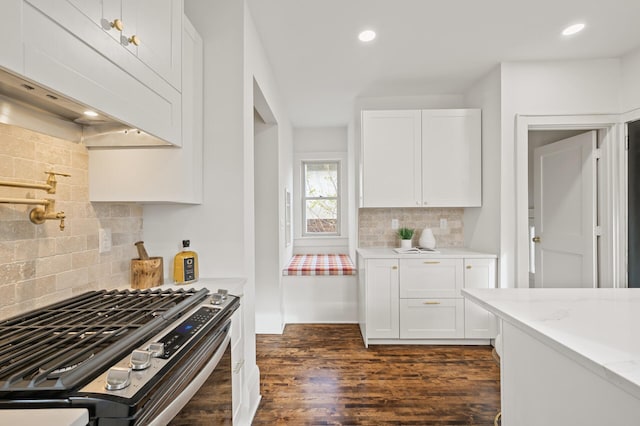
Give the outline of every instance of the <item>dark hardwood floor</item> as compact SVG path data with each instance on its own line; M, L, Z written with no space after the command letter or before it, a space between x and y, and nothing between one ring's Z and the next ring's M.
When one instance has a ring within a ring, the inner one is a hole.
M377 425L381 424L424 425L492 425L500 403L499 369L492 357L490 347L476 346L372 346L364 348L357 325L287 325L284 335L257 335L257 362L261 372L261 388L262 400L254 420L254 425Z

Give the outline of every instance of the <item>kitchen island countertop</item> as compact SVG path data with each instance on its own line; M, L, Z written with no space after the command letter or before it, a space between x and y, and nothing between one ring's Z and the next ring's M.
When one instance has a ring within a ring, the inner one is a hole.
M555 349L609 382L640 399L640 396L640 294L640 289L463 289L462 293L468 299L478 304L525 333Z

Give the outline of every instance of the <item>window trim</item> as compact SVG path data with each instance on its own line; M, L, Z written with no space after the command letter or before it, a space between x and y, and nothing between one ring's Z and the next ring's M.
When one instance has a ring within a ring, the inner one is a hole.
M300 159L300 190L301 212L301 238L341 237L342 219L342 204L341 200L342 196L342 159ZM306 197L306 168L306 164L328 164L335 163L337 176L336 193L336 197ZM307 232L306 219L306 200L318 200L320 199L336 199L337 210L336 211L336 232Z

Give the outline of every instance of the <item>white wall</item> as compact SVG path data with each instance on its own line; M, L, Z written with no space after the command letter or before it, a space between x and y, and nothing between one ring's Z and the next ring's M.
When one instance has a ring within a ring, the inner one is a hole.
M279 246L281 241L279 237L279 201L278 126L274 124L266 124L258 118L255 122L255 146L254 155L256 160L254 168L255 210L255 265L256 271L255 284L256 300L255 315L256 333L281 333L283 328L283 318L281 280L279 253Z
M502 286L513 287L517 285L515 276L516 252L516 223L515 119L517 114L526 115L559 115L604 114L616 113L620 111L620 97L619 93L621 69L619 59L603 59L597 60L550 62L522 62L502 63L501 68L502 77L501 90L502 143L501 154L501 181L500 280ZM518 147L525 152L528 147ZM521 283L525 288L529 283Z
M465 246L475 250L499 254L500 246L500 197L501 137L501 67L497 67L473 85L467 92L465 98L466 108L482 108L482 208L466 208L464 212L464 232Z
M354 204L349 197L348 187L349 183L348 142L348 134L347 127L325 127L323 128L296 128L293 133L294 145L294 190L293 194L294 228L294 253L347 253L349 249L349 226L348 213ZM302 226L301 175L302 171L300 167L303 160L341 160L341 169L340 173L342 198L341 199L341 235L337 237L302 237Z
M621 63L622 70L621 73L621 100L622 112L628 112L634 110L640 109L640 48L638 48L623 57ZM640 117L640 112L636 115Z
M255 258L254 189L254 98L253 83L257 82L278 124L279 207L283 209L285 184L291 189L292 130L279 97L277 87L245 1L203 0L187 0L185 4L185 12L204 40L204 202L198 206L146 206L144 213L144 238L149 250L171 259L178 250L180 241L190 237L194 249L199 252L201 277L247 277L243 302L245 333L245 379L248 416L256 409L259 401L259 371L256 364L255 329ZM286 256L287 248L280 244L281 257ZM280 241L284 241L282 224L280 231Z
M251 294L255 289L255 268L254 191L254 102L256 98L254 84L258 86L261 96L267 103L275 121L278 125L278 159L286 159L292 157L292 128L279 94L277 83L273 75L261 41L259 37L249 9L246 0L242 0L244 15L244 53L243 116L244 139L243 137L244 155L242 164L244 171L244 189L245 211L244 209L245 244L244 257L246 264L245 271L252 285L248 286L251 297L245 308L250 307L250 316L245 315L245 331L248 331L248 337L245 341L246 360L252 368L248 375L251 410L256 410L259 402L259 371L255 361L255 295ZM291 163L279 163L279 185L278 194L279 218L279 243L281 264L289 251L284 245L284 187L290 188Z

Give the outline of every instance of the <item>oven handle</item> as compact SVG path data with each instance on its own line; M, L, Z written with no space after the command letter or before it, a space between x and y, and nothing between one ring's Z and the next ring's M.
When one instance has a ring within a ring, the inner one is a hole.
M149 423L149 426L163 426L169 423L182 409L196 393L208 378L217 366L230 343L232 326L231 325L228 329L223 341L211 358L207 363L193 379L187 387L181 391L179 395L162 411Z

